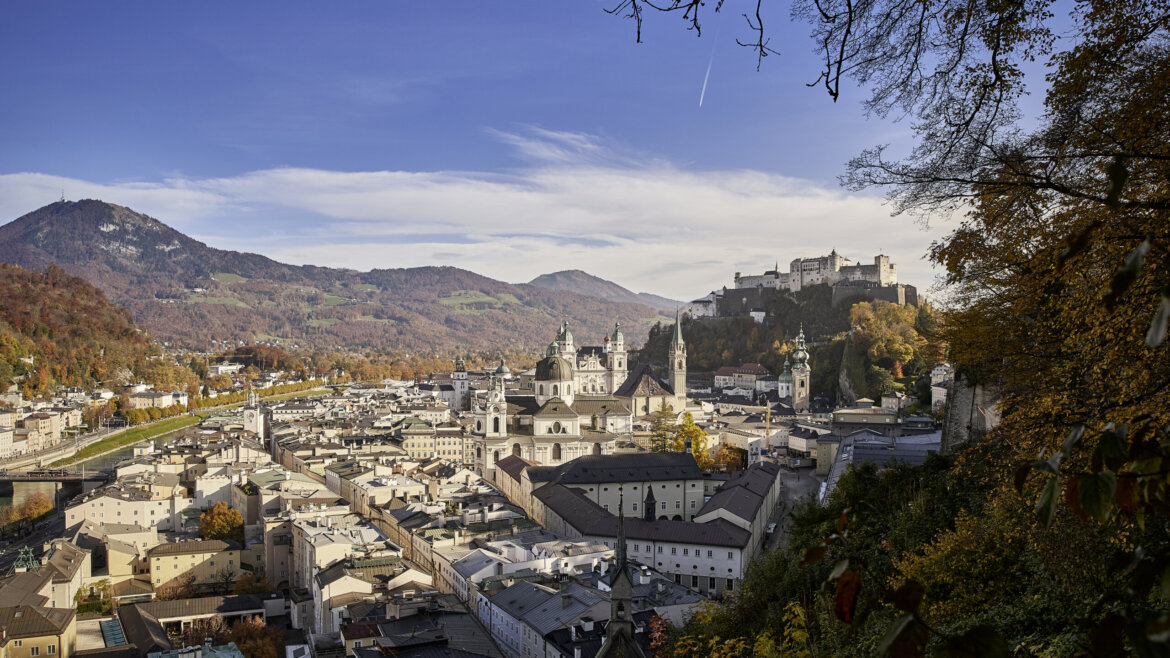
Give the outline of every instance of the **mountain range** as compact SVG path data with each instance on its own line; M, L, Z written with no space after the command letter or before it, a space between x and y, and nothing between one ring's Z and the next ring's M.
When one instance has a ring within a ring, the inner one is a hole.
M129 310L134 319L167 345L200 350L221 347L223 343L274 341L293 347L360 349L364 348L438 352L463 350L517 353L540 350L551 340L561 320L569 320L580 340L599 343L618 320L633 343L642 341L653 323L674 320L663 312L675 303L631 292L615 284L579 271L545 275L527 284L510 284L451 266L355 270L280 263L261 255L216 249L194 239L153 218L121 206L97 200L52 203L0 227L0 261L40 271L54 264L102 289L111 300Z

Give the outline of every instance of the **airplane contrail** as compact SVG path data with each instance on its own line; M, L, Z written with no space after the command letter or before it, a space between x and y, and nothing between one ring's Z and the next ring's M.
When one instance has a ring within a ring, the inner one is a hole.
M715 48L718 40L719 32L718 27L713 43L712 51L708 66L704 77L699 102L699 107L702 107L715 54Z

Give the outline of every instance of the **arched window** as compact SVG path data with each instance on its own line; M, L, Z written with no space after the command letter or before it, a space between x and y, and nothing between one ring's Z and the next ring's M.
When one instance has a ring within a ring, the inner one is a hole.
M559 387L557 384L553 384L555 385L552 385L552 394L554 397L559 395Z
M482 448L477 446L476 451L476 455L477 459L481 459L482 457Z
M571 386L570 384L566 384L565 389L565 395L570 395L571 393Z
M601 443L595 443L593 449L593 455L601 455L602 453L602 448L600 444Z
M561 431L561 423L558 421L554 421L551 428L553 434L554 433L560 433Z
M479 419L476 422L476 430L477 432L482 431L482 423Z
M545 391L544 385L540 384L539 386L538 384L538 394L543 395Z
M519 443L514 443L512 447L512 456L521 456L521 448Z
M553 444L552 451L552 459L555 461L559 461L562 459L562 455L561 448L560 444Z
M500 451L496 449L493 453L493 464L499 461L500 459Z
M493 419L493 432L495 433L499 433L500 431L500 420L498 417Z

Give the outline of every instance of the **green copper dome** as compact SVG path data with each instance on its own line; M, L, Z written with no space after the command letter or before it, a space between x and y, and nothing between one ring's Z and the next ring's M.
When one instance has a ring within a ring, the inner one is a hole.
M611 338L612 342L624 342L624 337L621 331L620 326L620 322L615 323L615 328Z
M549 381L558 382L571 380L573 377L573 370L571 364L565 359L559 356L554 355L550 355L538 362L535 369L535 381Z

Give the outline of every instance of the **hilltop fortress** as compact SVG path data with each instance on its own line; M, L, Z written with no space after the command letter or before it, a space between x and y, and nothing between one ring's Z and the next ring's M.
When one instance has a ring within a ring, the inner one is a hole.
M781 272L778 262L773 269L760 274L735 273L732 287L723 289L691 302L688 309L693 317L731 317L749 315L762 320L764 309L772 296L778 291L797 292L811 285L827 284L833 288L833 305L848 298L880 299L894 303L917 305L917 294L914 286L899 284L897 278L897 267L886 254L874 256L872 264L863 264L842 256L834 250L828 255L810 258L798 258L791 261L788 272Z

